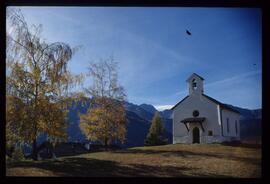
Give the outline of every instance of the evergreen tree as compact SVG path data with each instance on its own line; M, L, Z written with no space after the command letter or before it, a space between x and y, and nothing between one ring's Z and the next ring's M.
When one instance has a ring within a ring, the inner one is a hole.
M149 132L145 140L145 143L143 143L147 146L156 145L161 145L166 144L167 141L165 137L165 128L163 127L163 123L158 111L157 110L152 120L151 127L150 126Z

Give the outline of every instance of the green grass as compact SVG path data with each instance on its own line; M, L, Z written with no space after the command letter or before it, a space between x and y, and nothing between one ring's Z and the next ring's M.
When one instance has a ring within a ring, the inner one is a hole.
M200 144L191 145L177 144L171 145L147 147L139 147L122 150L103 152L98 152L58 158L56 161L51 160L35 161L28 160L17 162L7 162L7 176L95 176L99 177L114 176L119 177L126 176L142 177L146 176L157 177L243 177L248 178L261 177L261 148L250 148L231 146L226 146L218 144L210 144L206 145Z

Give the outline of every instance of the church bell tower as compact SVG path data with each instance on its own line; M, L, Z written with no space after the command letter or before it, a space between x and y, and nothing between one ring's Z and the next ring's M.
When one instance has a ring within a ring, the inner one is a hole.
M195 73L193 73L186 81L188 84L189 91L189 95L199 95L203 94L204 90L203 87L203 83L204 79L202 77Z

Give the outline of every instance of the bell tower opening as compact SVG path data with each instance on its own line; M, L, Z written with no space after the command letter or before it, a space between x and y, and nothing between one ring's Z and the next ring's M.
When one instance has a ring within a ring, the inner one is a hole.
M188 84L189 94L189 95L194 94L198 95L203 94L203 81L204 79L200 76L194 73L187 79Z
M193 79L192 82L192 86L193 90L196 90L197 88L197 83L196 79Z

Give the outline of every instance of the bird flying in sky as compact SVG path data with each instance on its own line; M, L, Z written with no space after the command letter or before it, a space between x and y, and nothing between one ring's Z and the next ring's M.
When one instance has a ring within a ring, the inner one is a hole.
M187 29L186 32L188 35L192 35L191 34Z

